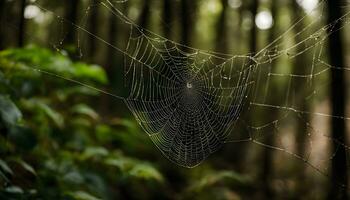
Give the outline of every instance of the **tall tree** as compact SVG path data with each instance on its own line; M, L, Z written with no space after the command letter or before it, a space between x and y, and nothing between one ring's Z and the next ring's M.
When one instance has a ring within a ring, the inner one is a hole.
M65 38L65 41L67 45L71 45L75 43L76 35L76 27L72 24L77 24L79 2L79 1L80 0L65 0L65 4L64 4L66 8L65 13L66 26L66 30L67 34Z
M223 53L227 53L228 49L227 42L227 31L226 27L227 23L227 13L228 1L226 0L221 0L222 8L223 8L218 19L216 30L217 30L216 35L216 51L222 52Z
M95 37L93 36L94 35L96 35L97 35L99 22L99 1L97 0L91 0L92 4L91 8L90 6L89 26L88 28L89 32L93 34L91 35L89 35L88 43L89 47L88 52L88 58L93 62L97 62L95 61L96 57L96 53L97 41Z
M194 1L190 0L181 0L181 40L182 44L189 46L191 42L191 37L193 29L194 21L193 16L196 9L195 6L196 5Z
M252 0L251 4L249 9L252 15L252 20L253 24L251 30L250 29L249 45L249 49L250 53L255 54L257 51L257 26L255 24L255 18L257 14L258 8L258 0ZM254 56L253 54L252 56Z
M139 17L138 24L139 25L144 28L149 28L150 16L151 12L150 14L150 8L151 0L145 0L143 6L141 13Z
M264 148L263 151L262 169L261 174L262 185L263 199L274 199L274 193L271 184L272 175L273 171L273 151L268 148ZM278 5L276 0L271 0L271 15L274 20L274 24L269 31L268 42L270 43L274 41L276 37L277 33L277 9ZM273 126L272 129L266 129L270 133L266 133L266 137L264 139L264 143L269 145L274 146L275 140L275 131ZM269 111L269 113L264 114L270 118L272 118L268 121L273 121L279 115L279 111L275 109ZM280 83L277 83L270 80L272 82L270 85L269 91L279 91L277 87L280 87ZM279 105L280 102L276 102L276 95L270 96L269 94L268 102L274 105ZM274 71L276 67L276 61L273 61L270 65L270 71ZM280 94L275 94L278 95Z
M108 28L109 26L108 33L108 42L114 46L117 46L118 42L118 41L122 41L125 43L122 45L126 45L126 42L124 38L126 33L128 35L130 34L125 32L125 24L121 23L118 19L118 17L114 15L116 14L110 13L108 21L109 21ZM106 65L109 64L111 69L110 69L113 74L110 78L111 82L116 81L117 83L116 82L118 88L122 85L123 81L120 77L116 77L116 74L123 74L123 68L121 67L117 67L118 63L124 58L121 54L117 53L113 47L109 46L108 49L109 47L108 53L106 59ZM130 5L128 1L127 1L122 4L120 9L122 13L127 13Z
M107 28L107 40L110 45L106 45L107 52L103 58L103 63L101 63L107 73L108 79L111 87L105 90L117 90L122 93L126 91L121 91L122 86L124 82L123 75L124 71L123 66L119 63L123 63L123 55L116 51L113 46L118 46L118 42L122 41L126 33L123 28L125 24L118 23L118 17L113 13L109 13L107 20L108 23ZM115 102L112 107L112 102L110 97L104 95L101 98L101 112L103 113L116 115L115 114L114 110L110 108L118 108L119 113L124 113L120 111L119 106L115 106ZM128 2L124 2L121 6L121 12L126 13L129 5Z
M348 183L346 155L346 148L342 145L346 145L346 131L344 119L334 118L331 119L331 128L333 141L332 144L333 152L335 152L332 162L332 168L331 173L332 184L330 182L329 199L348 199L347 190ZM335 21L342 16L342 0L328 0L328 24L336 22L332 28L333 32L329 38L329 60L331 66L335 66L341 69L344 67L344 54L340 29L342 21ZM331 73L331 86L330 88L332 116L345 116L346 100L346 96L347 92L345 82L344 71L342 70L332 68ZM339 184L343 185L344 188L340 187Z
M163 0L163 20L164 22L162 27L165 38L171 39L172 35L171 34L171 25L173 16L172 9L172 5L173 7L171 0Z
M308 111L310 108L310 102L306 99L311 93L313 89L313 83L309 83L313 80L309 80L303 81L298 79L295 83L295 105L299 110ZM296 133L295 137L296 145L296 152L299 156L303 157L305 155L305 151L308 132L308 124L311 120L309 115L304 115L302 116L298 116L296 124ZM308 52L299 55L295 60L293 64L293 74L309 74L307 66L308 56ZM305 194L307 187L305 187L305 172L303 164L299 163L296 170L297 174L297 184L295 193L296 197ZM303 34L297 34L301 32L305 26L305 20L302 19L299 23L295 26L294 31L296 35L294 42L297 44L303 40ZM292 18L297 20L301 16L297 15L303 11L297 2L298 1L292 1ZM304 48L300 45L296 48L296 52L302 52Z
M26 0L21 0L20 3L19 21L18 32L18 46L21 47L24 45L25 26L25 19L24 15L26 4Z
M6 27L4 23L5 23L5 14L6 8L5 10L6 0L0 0L0 25L2 28L0 30L0 50L4 48L5 46L5 32L4 27Z
M221 0L222 10L219 15L216 24L215 52L225 53L228 53L229 49L229 44L227 40L229 38L227 26L228 28L228 18L228 1L226 0ZM244 165L242 161L241 155L244 155L247 148L245 143L236 143L238 144L228 146L223 153L225 154L226 161L232 166L234 167L234 170L241 171Z
M114 65L115 65L116 61L115 49L113 49L113 47L112 46L114 46L117 44L117 40L119 33L118 35L118 30L117 26L118 26L117 22L117 18L112 12L109 16L108 21L108 43L112 45L111 46L107 46L108 50L106 56L104 66L109 78L110 81L113 77L113 73L111 73Z

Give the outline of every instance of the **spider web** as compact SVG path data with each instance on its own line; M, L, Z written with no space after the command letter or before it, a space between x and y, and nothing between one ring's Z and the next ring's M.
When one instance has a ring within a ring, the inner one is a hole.
M226 56L221 54L199 50L176 43L158 35L135 24L113 6L112 2L106 1L103 5L114 14L129 24L129 37L124 56L125 54L124 65L125 86L128 88L129 94L124 101L140 125L159 149L168 159L181 166L190 167L196 166L212 153L218 150L226 140L234 123L238 119L247 97L247 93L252 85L252 79L256 66L254 62L250 56Z
M322 83L330 70L343 70L347 73L350 69L343 66L332 66L328 63L325 48L329 35L343 28L349 24L349 13L329 24L323 25L324 16L323 12L325 1L320 2L318 7L294 23L271 43L258 52L247 55L232 55L197 49L172 41L144 28L137 25L119 10L116 5L126 1L119 1L103 0L97 4L104 8L122 22L126 28L128 37L126 46L118 46L110 43L102 37L91 33L83 26L71 23L78 30L95 38L124 56L124 88L128 91L128 95L122 96L117 95L93 88L123 100L145 132L164 155L173 162L184 167L193 167L198 165L210 155L227 143L239 143L248 142L287 154L300 160L323 175L328 176L328 164L337 152L329 152L319 153L320 140L328 142L333 141L330 135L326 134L327 128L318 131L315 127L319 120L322 124L331 118L336 118L348 122L350 118L345 116L334 116L316 106L310 106L308 110L304 110L298 103L301 99L299 94L301 84L304 92L302 100L311 104L316 99L325 101L322 97L324 85L315 84ZM301 153L296 151L296 147L289 142L291 137L286 128L286 124L291 123L291 118L301 121L307 129L306 139L302 145L307 146L308 153ZM299 57L312 55L312 61L304 66L297 66L307 68L300 73L288 70L277 70L283 66L272 67L273 63L283 60L295 62ZM243 114L256 112L268 115L272 113L277 115L266 117L256 122L244 119ZM294 30L310 15L318 15L312 21L298 31ZM274 95L275 90L286 90L278 102L268 97ZM240 122L244 123L246 134L236 134L239 129L236 124ZM70 23L63 18L35 3L39 7L46 12L50 12L62 22ZM277 80L282 83L283 88L273 88ZM266 142L267 137L275 137L272 142ZM345 144L338 144L348 151L349 147ZM58 75L42 71L47 74L64 78ZM310 120L305 120L305 116L309 116ZM91 4L86 10L91 10ZM90 86L77 82L91 88Z
M220 147L226 139L229 133L230 127L234 121L238 119L240 112L245 101L247 91L251 85L251 73L255 70L248 57L224 58L196 50L187 49L172 42L161 39L153 39L139 29L132 29L132 34L136 32L137 36L131 36L126 50L133 56L125 58L125 73L127 84L130 88L130 95L124 100L141 126L166 157L178 164L189 167L195 166Z

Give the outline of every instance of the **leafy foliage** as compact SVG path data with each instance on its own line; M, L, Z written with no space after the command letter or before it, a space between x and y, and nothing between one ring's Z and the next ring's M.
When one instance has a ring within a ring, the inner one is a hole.
M122 185L124 181L150 182L156 185L165 182L162 174L150 163L126 155L113 144L118 140L124 141L117 131L107 119L103 119L94 108L89 105L97 96L96 92L76 85L70 85L60 79L49 77L35 71L39 69L61 74L67 77L94 85L107 84L107 79L104 70L99 66L73 62L64 54L33 46L22 49L10 49L0 52L1 76L0 110L1 122L1 137L0 182L1 180L0 195L2 199L16 198L75 199L111 199L112 195L119 196L112 191L114 186ZM134 123L123 120L123 124L128 124L124 134L133 131L139 132Z

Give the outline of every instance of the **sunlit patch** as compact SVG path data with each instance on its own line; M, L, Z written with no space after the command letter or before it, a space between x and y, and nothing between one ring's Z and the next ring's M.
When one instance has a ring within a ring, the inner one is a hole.
M273 19L271 13L268 11L262 11L260 12L256 15L255 22L257 26L259 29L264 30L271 28L273 25Z
M24 15L25 19L32 19L36 22L39 23L43 23L45 20L45 14L41 9L34 5L29 5L25 7Z
M228 0L228 3L231 8L238 8L242 6L242 1L240 0Z
M222 8L221 4L216 1L210 0L212 1L208 1L206 5L207 12L208 10L209 12L214 14L217 13L221 12Z
M40 16L41 11L37 6L31 5L27 5L29 6L26 6L24 14L24 17L27 19L32 19L38 16L39 14Z
M310 12L314 10L317 6L319 2L319 0L297 0L297 2L305 11Z

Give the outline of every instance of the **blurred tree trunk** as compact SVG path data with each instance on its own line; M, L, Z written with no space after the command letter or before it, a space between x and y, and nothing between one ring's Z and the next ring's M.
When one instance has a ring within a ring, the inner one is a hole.
M183 45L189 46L191 43L191 37L193 29L194 23L194 21L193 16L196 9L195 6L195 2L192 1L194 0L181 0L181 41Z
M91 12L89 19L89 23L88 28L89 32L93 34L93 35L97 35L98 34L99 18L99 1L97 0L91 0L92 3ZM96 62L96 52L97 42L96 38L91 35L89 35L88 43L89 43L88 55L88 59L93 62Z
M6 0L0 0L0 27L1 25L0 34L0 50L4 49L5 47L5 29L4 31L5 23L5 12Z
M5 14L5 10L6 0L0 0L0 27L1 25L0 32L0 51L4 49L5 47L5 32L4 27L6 27L5 24L5 19L6 15ZM0 123L0 136L2 136L7 137L8 133L8 131L5 125L5 123L1 118ZM3 153L0 153L0 156L3 156Z
M115 73L116 68L113 68L118 64L117 62L119 61L119 57L122 57L114 47L116 47L119 39L124 33L122 29L122 25L119 23L118 18L115 14L111 12L107 17L108 21L107 26L107 42L111 45L106 45L107 50L104 58L104 63L102 63L106 72L107 72L108 79L112 81L113 82L115 78L120 79L120 77L115 77L114 73ZM123 13L127 12L128 6L128 2L124 2L121 8L121 12ZM120 74L124 71L122 70L121 70L117 72ZM99 2L98 0L95 1Z
M108 28L109 26L108 33L108 43L114 46L116 45L118 36L117 19L117 18L113 13L109 15L109 19L108 20L109 23ZM109 46L106 48L108 48L105 60L104 67L107 73L109 79L110 81L113 77L113 74L111 73L114 65L116 64L116 51L113 47Z
M23 47L24 43L25 29L25 19L24 15L26 4L26 0L21 0L20 3L19 21L19 24L18 29L19 27L18 36L18 44L16 44L20 47Z
M273 153L274 151L268 148L264 148L263 151L262 170L261 175L262 185L263 199L274 199L274 193L272 187L272 182L271 184L273 169ZM273 42L276 37L277 33L277 0L271 0L271 15L274 21L273 25L269 31L268 42L269 43ZM273 126L272 129L267 129L266 137L264 139L264 143L268 145L274 146L275 140L275 130ZM269 117L271 121L275 120L279 114L279 110L273 109L264 114L264 115ZM276 95L269 95L267 101L273 105L278 105L281 103L276 101ZM279 91L278 88L281 85L275 82L272 82L270 91ZM276 65L276 60L270 64L270 70L271 72L275 71ZM275 94L278 95L280 94Z
M223 53L227 53L228 49L227 43L227 31L226 27L227 23L227 13L228 1L226 0L221 0L222 8L222 10L218 19L216 30L217 30L216 35L216 51Z
M298 118L296 123L296 134L295 138L296 144L296 152L298 156L304 157L305 155L306 141L309 129L307 125L311 120L309 115L303 115ZM297 80L295 83L296 101L296 105L299 110L307 111L310 109L310 105L306 98L312 93L313 86L312 80L307 80L307 84L306 82ZM296 169L297 177L296 191L295 193L296 197L299 197L307 192L307 187L305 187L305 180L306 176L304 171L305 165L299 163ZM300 55L295 59L294 64L293 74L308 74L307 63L308 58L307 52ZM300 33L306 25L303 19L294 29L296 35L294 43L298 43L303 40L303 36L296 33ZM296 1L292 1L292 18L295 19L301 18L298 13L304 12ZM299 52L303 51L303 47L299 46L296 51Z
M141 13L139 17L138 24L139 25L143 28L147 29L149 28L150 16L150 8L151 0L144 0L143 8L142 9Z
M64 4L66 8L65 13L66 26L66 30L67 34L65 38L65 41L67 45L71 45L75 43L76 35L76 27L72 24L77 24L79 2L79 1L80 0L65 0L65 4Z
M346 129L344 120L332 117L331 122L331 126L333 142L332 143L334 155L332 159L332 165L331 176L332 182L330 183L329 198L327 199L348 199L347 191L348 181L347 170L346 151L343 145L346 145ZM331 68L331 86L330 88L332 115L337 116L345 116L346 100L346 93L345 79L343 70L335 69ZM340 68L344 68L344 55L341 36L341 32L338 30L341 26L341 21L337 21L330 31L334 31L329 38L329 55L330 65ZM343 15L342 12L342 6L346 3L339 0L334 0L330 1L327 1L328 5L328 24L332 23ZM341 183L344 187L340 187Z
M111 45L106 45L107 50L102 64L106 72L109 82L110 87L104 89L112 91L116 89L119 90L122 88L123 82L122 74L124 73L122 64L118 64L122 62L123 56L119 54L119 52L115 50L114 46L117 46L119 38L121 38L123 34L120 24L118 22L118 17L113 14L114 13L109 13L108 19L107 38L107 42ZM101 112L105 114L104 116L108 116L111 114L115 115L115 110L110 108L116 107L120 106L112 106L111 97L103 95L101 99L100 107ZM128 3L126 1L122 6L122 12L127 10Z
M16 1L0 0L0 49L4 48L17 47L19 46L19 37L20 33L19 29L20 25L20 18L25 16L22 13L24 13L25 12L21 11L22 4L21 6L22 0L18 1Z
M164 37L168 39L172 39L171 31L172 29L171 25L173 17L172 7L173 5L171 1L173 0L163 0L163 19L164 21L162 29L163 28Z
M229 45L227 40L228 38L227 25L229 24L227 23L228 17L228 1L226 0L221 0L222 10L220 14L216 23L216 27L215 50L217 52L224 53L228 53L228 49ZM224 153L226 154L228 159L226 160L230 165L234 167L233 170L242 171L243 171L244 166L245 164L242 160L241 155L244 155L246 152L246 143L238 143L234 145L229 145L227 149Z
M250 11L252 15L252 23L253 23L252 27L250 31L249 44L249 52L253 54L252 56L254 56L257 51L257 27L255 23L255 18L257 14L258 8L258 0L252 0L252 2L250 6Z

